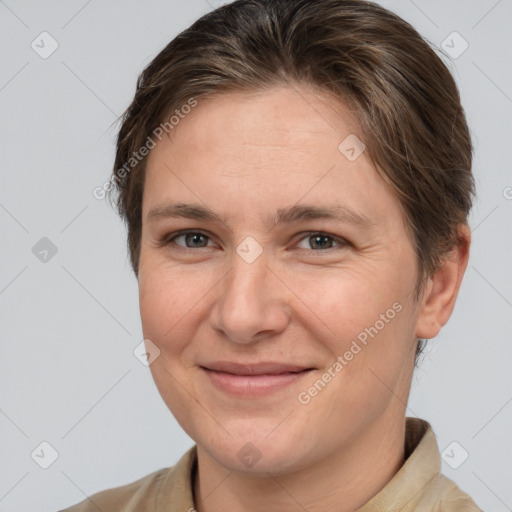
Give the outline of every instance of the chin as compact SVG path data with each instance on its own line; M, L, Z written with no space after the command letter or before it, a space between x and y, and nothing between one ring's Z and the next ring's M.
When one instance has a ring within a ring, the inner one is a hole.
M308 459L307 453L301 453L308 449L303 444L304 436L300 436L303 442L297 443L290 431L283 430L281 437L276 430L269 437L265 433L250 435L246 434L229 436L224 431L220 440L210 436L205 436L205 442L199 438L197 444L212 458L227 470L252 475L256 477L268 477L269 473L275 476L289 473L307 465L306 459Z

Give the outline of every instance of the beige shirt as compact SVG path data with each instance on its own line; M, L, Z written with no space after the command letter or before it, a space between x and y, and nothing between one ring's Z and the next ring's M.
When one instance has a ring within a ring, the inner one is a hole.
M413 418L406 418L405 462L388 484L357 512L413 512L482 512L469 496L459 489L455 483L441 474L441 460L435 436L429 424L425 421ZM193 475L197 460L197 446L193 445L182 457L175 466L159 470L129 484L100 492L70 508L59 512L141 512L194 512L193 489Z

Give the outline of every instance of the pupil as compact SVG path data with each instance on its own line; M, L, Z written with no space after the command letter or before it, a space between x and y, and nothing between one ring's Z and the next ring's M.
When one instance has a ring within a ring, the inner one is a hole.
M195 244L196 242L200 242L200 238L204 235L198 234L188 234L187 236L187 240L190 241L192 241L192 244Z
M316 245L320 247L325 247L326 243L328 244L329 243L325 241L329 238L325 236L318 236L318 235L314 237L314 244L312 245ZM319 240L324 240L325 243L319 242Z

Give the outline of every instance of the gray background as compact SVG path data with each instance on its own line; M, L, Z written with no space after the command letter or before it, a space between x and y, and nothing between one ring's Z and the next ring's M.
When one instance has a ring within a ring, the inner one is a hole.
M2 332L0 366L0 426L1 432L0 511L54 511L77 502L102 489L128 483L162 467L173 465L191 444L161 400L148 370L132 354L142 339L138 307L137 283L128 266L124 228L107 202L93 198L92 191L108 179L113 159L116 120L133 97L137 75L167 42L198 17L222 2L204 1L26 1L0 0L0 70L1 146L0 221L1 225L0 308ZM470 44L460 57L446 59L457 80L475 143L475 171L479 197L472 214L473 245L468 269L453 317L435 341L431 341L423 365L415 373L408 414L428 419L434 427L442 451L449 445L450 464L443 460L443 472L473 496L482 509L497 512L512 510L512 408L510 320L512 304L511 265L512 176L510 172L512 89L512 0L449 1L402 0L382 2L412 24L437 47L455 30ZM45 60L30 46L46 30L60 46ZM48 237L59 251L43 263L31 250L42 237ZM47 441L59 454L48 470L38 466L52 455L40 442ZM462 49L463 41L451 38L453 51ZM465 451L470 455L456 470L449 467L463 458Z

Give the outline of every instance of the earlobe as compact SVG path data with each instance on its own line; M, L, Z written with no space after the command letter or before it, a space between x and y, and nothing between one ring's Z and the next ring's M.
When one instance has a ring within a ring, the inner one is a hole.
M458 230L459 234L458 245L442 260L441 265L437 272L429 278L421 301L421 305L416 326L416 337L430 339L435 337L447 322L453 311L464 273L466 269L469 257L469 250L471 238L471 233L468 225L461 225Z

